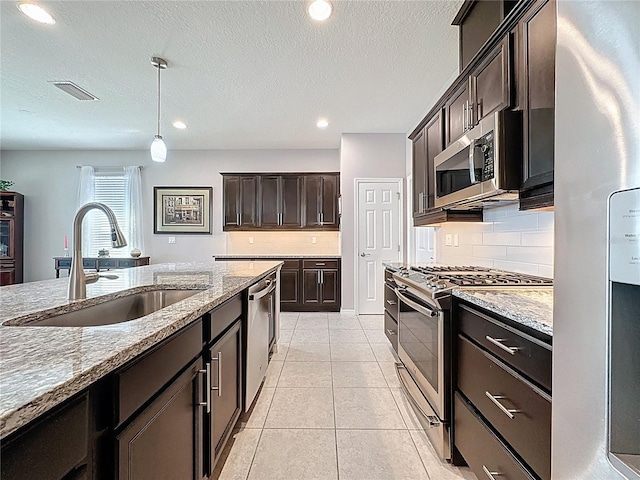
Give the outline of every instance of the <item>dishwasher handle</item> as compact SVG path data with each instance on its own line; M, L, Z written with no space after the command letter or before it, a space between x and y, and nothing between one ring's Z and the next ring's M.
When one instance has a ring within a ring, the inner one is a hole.
M276 283L275 282L271 280L266 280L267 287L255 293L249 295L249 301L252 301L257 300L267 295L272 292L275 288L276 287Z

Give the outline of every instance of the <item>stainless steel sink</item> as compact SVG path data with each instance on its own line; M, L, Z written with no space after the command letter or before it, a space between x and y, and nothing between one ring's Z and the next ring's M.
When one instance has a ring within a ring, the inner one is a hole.
M57 315L40 320L36 320L26 323L6 322L5 325L26 326L85 327L107 325L124 322L143 317L198 293L203 290L193 290L160 289L156 290L137 293L107 301L74 311Z

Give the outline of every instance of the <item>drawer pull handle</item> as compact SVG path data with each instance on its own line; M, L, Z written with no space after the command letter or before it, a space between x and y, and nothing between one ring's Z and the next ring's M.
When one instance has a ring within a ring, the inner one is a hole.
M494 480L495 480L495 476L497 476L502 475L498 472L492 472L484 465L482 465L482 469L484 473L488 476L489 479Z
M323 263L316 263L316 266L324 266L327 264Z
M220 397L222 396L222 369L221 352L218 352L218 353L216 358L212 358L212 362L217 360L218 374L218 386L214 387L210 385L210 390L213 391L217 391L217 396Z
M206 387L206 402L199 402L199 406L203 406L206 407L206 413L210 413L211 409L211 373L210 375L211 363L206 363L206 369L201 369L197 372L205 375Z
M390 305L395 305L398 303L395 301L387 299L386 302Z
M503 405L499 401L499 399L505 399L505 396L493 395L487 391L485 391L485 395L506 415L511 419L515 419L514 413L520 413L520 410L512 409L508 409Z
M516 347L509 347L500 342L506 341L503 339L496 339L487 335L485 337L488 341L510 354L513 355L520 349Z
M387 333L391 336L394 336L398 334L394 331L390 329L386 329Z

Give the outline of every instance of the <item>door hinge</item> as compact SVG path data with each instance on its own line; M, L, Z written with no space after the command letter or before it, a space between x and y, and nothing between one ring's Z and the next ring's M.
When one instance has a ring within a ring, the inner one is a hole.
M398 245L398 252L401 252L401 245Z
M396 192L397 193L397 197L399 201L401 199L401 195L400 192Z

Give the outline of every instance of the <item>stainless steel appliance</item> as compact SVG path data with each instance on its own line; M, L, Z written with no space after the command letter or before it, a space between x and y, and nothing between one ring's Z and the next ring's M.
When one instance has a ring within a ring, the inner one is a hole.
M478 267L469 267L426 265L397 270L392 276L397 284L396 292L399 302L398 331L398 354L401 364L397 365L398 376L402 387L417 413L426 433L440 457L448 460L452 458L451 419L450 414L452 399L452 355L451 292L453 288L503 286L551 286L553 281L545 278Z
M247 328L247 346L245 404L245 411L249 410L265 377L269 358L270 340L272 325L274 298L276 287L276 278L275 274L266 277L249 288L248 293Z
M483 119L476 127L470 130L435 157L434 169L435 195L435 207L472 207L490 198L494 199L513 200L518 198L518 190L521 180L522 148L522 111L500 111Z
M608 331L608 319L617 309L633 308L633 299L611 292L607 271L607 206L609 196L615 191L640 187L640 33L639 29L640 1L583 2L557 0L558 38L556 65L555 146L554 200L555 206L555 256L552 443L552 478L589 480L639 478L629 465L612 465L608 454L610 446L615 448L615 436L610 437L610 428L615 429L616 419L609 416L609 408L614 408L617 395L632 394L638 383L616 384L614 358L628 340ZM630 347L637 362L637 336ZM627 423L638 425L638 416L625 418ZM609 379L613 381L610 400L607 387ZM638 363L635 363L635 383L638 378ZM636 429L635 446L640 437ZM612 244L611 253L618 249Z

